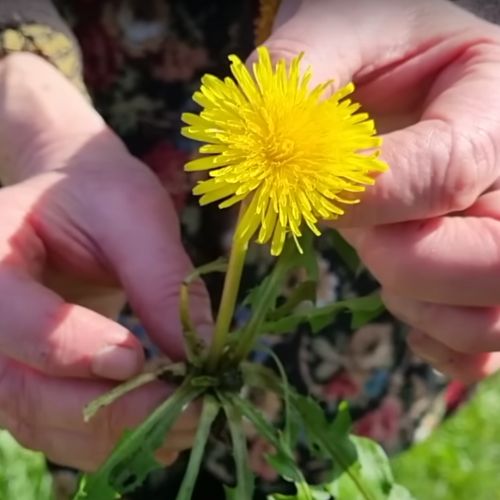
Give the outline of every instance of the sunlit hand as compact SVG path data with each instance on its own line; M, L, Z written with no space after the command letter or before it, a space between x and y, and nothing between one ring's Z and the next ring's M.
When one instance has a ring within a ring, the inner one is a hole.
M283 3L273 34L266 43L276 59L305 52L304 64L312 67L317 83L334 78L336 88L352 80L358 85L355 98L373 116L384 137L382 156L391 166L366 193L362 202L336 223L357 249L363 261L381 283L388 308L415 329L408 339L415 351L448 374L469 381L488 374L500 364L497 354L482 354L500 350L500 193L494 191L500 175L500 29L445 1L435 0L412 1L290 0Z
M3 145L2 181L11 185L0 190L0 426L5 427L25 446L43 451L53 461L87 470L93 469L101 463L125 428L139 423L172 389L162 383L152 384L135 392L102 412L88 424L83 423L82 412L84 405L111 387L111 380L123 380L136 374L143 368L144 358L141 344L128 330L113 321L127 297L155 343L172 359L183 358L183 351L178 309L180 283L192 266L181 244L178 221L165 189L145 166L130 155L122 144L72 86L47 63L35 56L21 55L10 60L1 81L4 91L1 109L4 113L0 129ZM190 445L196 422L196 411L192 408L180 420L158 456L167 462L175 452ZM211 322L208 296L202 287L194 287L192 298L193 321L202 329L209 330ZM29 83L28 74L37 74L36 86Z

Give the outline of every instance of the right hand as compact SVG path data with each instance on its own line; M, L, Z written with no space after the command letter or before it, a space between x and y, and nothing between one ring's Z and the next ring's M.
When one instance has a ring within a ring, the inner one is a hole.
M93 470L101 464L125 429L138 424L173 390L160 381L137 390L102 411L86 425L81 412L87 403L112 387L114 381L127 379L141 371L144 361L141 344L129 331L112 320L123 305L125 295L158 347L171 359L181 359L184 355L178 309L180 283L193 266L181 245L179 225L166 191L147 167L130 155L123 145L65 79L44 61L33 56L24 55L10 63L9 74L0 79L3 86L29 94L32 112L24 117L22 104L15 109L15 95L0 103L2 152L10 170L1 172L2 182L12 184L0 190L0 425L8 430L26 447L43 451L52 461L84 470ZM190 446L196 425L196 408L185 411L157 457L166 462L178 451ZM211 319L208 295L203 287L193 287L192 300L193 321L202 329L211 330ZM36 90L15 78L17 70L37 73Z
M346 214L333 223L354 246L363 262L381 284L383 300L390 311L414 329L409 338L410 346L423 358L448 375L470 383L500 369L500 96L500 30L498 26L485 22L446 0L357 0L284 0L272 34L266 43L274 60L304 52L303 65L312 67L315 82L333 80L336 89L351 81L357 83L354 98L373 117L383 135L381 156L390 166L364 194L361 204L350 206Z

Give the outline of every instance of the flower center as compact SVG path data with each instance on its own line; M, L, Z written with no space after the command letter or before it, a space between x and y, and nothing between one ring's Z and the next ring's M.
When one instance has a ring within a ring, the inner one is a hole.
M263 150L264 160L274 167L282 166L293 158L295 154L295 143L290 139L277 140L272 139L265 143Z

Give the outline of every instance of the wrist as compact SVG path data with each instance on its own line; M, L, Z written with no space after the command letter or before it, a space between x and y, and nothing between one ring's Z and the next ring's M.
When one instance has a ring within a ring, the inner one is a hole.
M89 142L123 146L119 140L106 125L104 121L72 83L48 62L36 55L25 53L13 53L0 61L0 182L5 185L16 183L37 174L67 166L68 160L85 147Z

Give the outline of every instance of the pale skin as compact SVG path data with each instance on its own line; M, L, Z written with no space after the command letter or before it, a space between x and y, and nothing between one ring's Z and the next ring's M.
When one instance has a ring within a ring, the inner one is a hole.
M181 245L178 222L166 191L146 167L127 153L123 145L75 88L48 63L32 54L14 54L2 61L0 82L2 183L8 186L0 190L1 223L0 232L0 426L9 429L23 445L44 451L53 461L88 470L93 469L102 462L124 429L138 424L172 389L160 382L137 391L85 424L81 415L84 405L111 387L111 382L127 379L143 370L144 358L138 339L113 320L123 306L126 294L156 343L171 359L181 359L183 355L178 310L178 291L182 280L192 267ZM168 463L178 450L189 447L196 424L195 409L185 412L158 457ZM205 290L195 286L192 294L193 318L203 332L211 325L209 300Z
M144 362L139 344L132 334L113 321L127 296L156 343L173 359L183 357L177 308L179 283L192 266L180 243L178 223L166 191L144 165L134 159L86 101L53 67L35 55L13 54L0 62L0 181L9 187L0 190L0 427L8 428L24 445L44 451L54 461L88 470L98 467L124 428L138 423L170 391L163 383L140 389L84 425L81 407L116 382L140 372ZM318 82L334 77L337 86L354 79L358 88L356 98L372 113L385 136L383 156L392 167L349 215L338 223L382 285L385 302L392 312L414 327L408 341L415 351L442 371L471 382L497 369L500 336L500 191L495 190L500 174L498 151L500 144L500 30L441 0L369 0L285 0L268 45L275 58L304 52ZM178 450L189 446L196 423L196 409L189 409L158 455L168 463ZM194 320L204 332L211 328L210 308L206 291L199 287L192 297Z
M413 328L407 340L417 354L450 376L471 382L491 373L500 366L500 275L500 70L500 29L445 1L371 0L293 0L284 5L273 35L267 44L276 58L304 51L318 82L334 78L336 87L352 80L358 85L355 98L371 113L384 137L382 156L391 167L366 194L362 202L335 224L355 247L363 261L381 283L384 301L391 312Z

